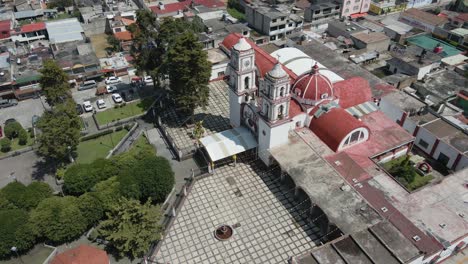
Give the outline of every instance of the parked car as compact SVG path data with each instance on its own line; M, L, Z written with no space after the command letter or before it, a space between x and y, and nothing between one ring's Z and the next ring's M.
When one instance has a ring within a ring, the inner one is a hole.
M97 87L96 89L96 93L94 93L98 96L103 95L108 93L106 87L102 86L101 87Z
M33 115L32 118L32 126L35 127L37 122L39 121L39 116L35 115Z
M107 93L113 93L117 91L118 90L117 86L113 85L107 85L106 87Z
M85 101L83 104L84 109L86 112L90 112L94 109L93 108L91 104L90 101Z
M97 88L97 84L96 81L92 80L88 80L88 81L83 82L78 88L79 91L84 90L95 88Z
M121 103L123 101L121 96L119 95L121 94L115 93L113 94L112 95L112 99L113 99L115 103Z
M16 99L0 99L0 108L4 108L8 107L15 106L19 103L18 102Z
M119 83L121 82L121 78L120 77L112 76L105 79L105 84L114 84Z
M104 100L102 99L98 99L100 100L97 100L96 104L99 110L100 109L106 108L106 105Z
M127 93L123 92L122 91L121 96L125 102L128 102L133 100L134 99L132 94L131 93Z
M76 104L76 110L78 115L80 115L84 113L83 106L80 104Z
M144 82L151 85L153 84L153 80L151 76L145 76L144 78Z

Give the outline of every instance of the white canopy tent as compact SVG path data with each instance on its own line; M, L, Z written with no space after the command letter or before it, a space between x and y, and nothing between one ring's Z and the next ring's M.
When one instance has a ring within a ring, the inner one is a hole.
M247 150L255 148L257 146L257 142L253 135L247 128L243 127L239 127L228 130L207 136L200 139L201 143L206 150L212 162L228 157L232 156L236 154L241 153Z

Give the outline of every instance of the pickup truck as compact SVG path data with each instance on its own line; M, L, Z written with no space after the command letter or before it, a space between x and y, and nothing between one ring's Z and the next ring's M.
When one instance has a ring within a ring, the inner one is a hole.
M0 97L0 108L4 108L14 106L18 104L18 101L14 99L1 99Z

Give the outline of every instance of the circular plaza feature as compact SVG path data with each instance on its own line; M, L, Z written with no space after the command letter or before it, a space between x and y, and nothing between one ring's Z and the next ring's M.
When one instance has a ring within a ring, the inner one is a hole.
M214 233L215 238L221 241L223 241L227 240L231 238L234 232L233 228L231 226L223 224L223 225L218 226L215 230Z

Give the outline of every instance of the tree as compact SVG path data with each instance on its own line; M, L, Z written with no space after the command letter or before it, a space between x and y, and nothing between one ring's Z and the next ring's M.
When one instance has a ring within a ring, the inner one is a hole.
M0 258L5 258L12 255L11 247L16 246L19 252L24 252L33 247L35 241L35 237L28 223L29 216L27 212L23 210L17 209L12 209L10 210L0 210Z
M118 167L110 160L101 158L96 160L90 164L76 164L72 166L65 172L64 179L64 190L67 194L76 195L80 195L91 190L95 184L116 175L118 172Z
M119 51L120 49L120 42L117 38L112 35L108 35L107 37L107 41L109 45L111 45L110 49L112 50L110 51Z
M46 183L40 182L34 182L26 186L19 182L11 182L0 190L0 196L7 201L16 208L21 209L28 211L34 208L44 199L52 196L52 190Z
M19 144L20 145L26 145L28 141L28 134L26 130L25 129L21 129L18 134Z
M0 139L0 151L5 152L7 152L11 150L11 141L10 139L6 137L7 138Z
M120 192L120 184L118 181L116 176L114 176L104 181L97 183L92 190L92 193L98 198L101 203L104 210L105 211L110 210L117 202L121 197L122 196Z
M161 210L159 206L152 206L149 201L142 205L136 200L121 199L118 204L111 209L107 214L107 220L103 221L98 229L98 234L104 237L110 244L114 248L115 248L121 257L126 255L132 258L141 257L145 254L152 242L160 238L160 234L162 229L159 223L161 216Z
M50 8L56 8L60 10L65 10L66 6L67 7L73 6L73 1L71 0L53 0L49 2L48 1L47 7Z
M70 241L80 236L85 230L88 225L85 218L78 207L77 198L68 196L66 197L54 197L48 198L40 202L36 209L31 212L30 220L32 229L38 237L43 237L55 243Z
M98 197L94 194L90 193L85 193L78 198L78 206L88 225L96 224L104 215L104 210L101 202Z
M192 115L196 107L202 107L204 110L208 104L209 90L208 83L211 72L211 67L210 63L207 59L207 52L202 50L202 46L198 41L195 35L191 32L186 32L178 37L173 45L170 49L167 56L167 65L169 76L171 93L180 110Z
M39 144L38 153L44 156L59 161L65 160L71 152L75 150L79 142L80 132L80 120L76 113L74 101L70 99L65 101L65 103L58 104L50 111L45 112L36 125L42 132L38 138Z
M68 77L66 73L57 65L55 61L51 60L46 60L43 64L41 71L40 69L41 76L39 82L45 94L48 104L52 106L65 101L69 95L69 90Z
M162 203L173 188L175 182L174 178L174 174L169 163L165 158L152 155L153 156L147 156L137 161L126 168L122 168L122 173L117 177L120 184L120 192L125 198L138 199L143 202L149 199L154 203Z
M5 136L10 139L17 138L21 130L24 130L20 123L15 121L16 122L7 123L9 124L5 125L4 130Z

